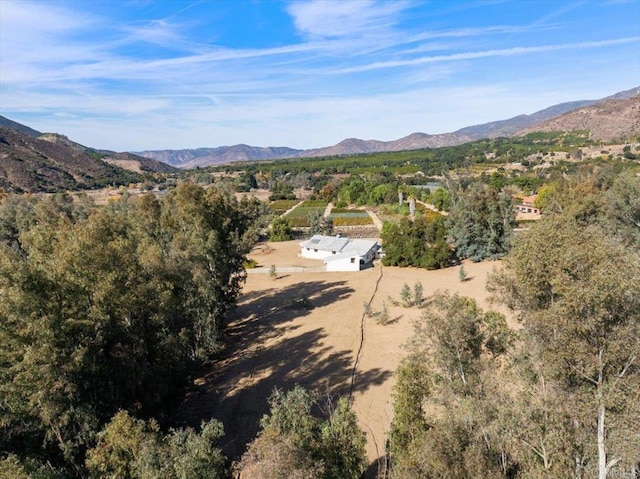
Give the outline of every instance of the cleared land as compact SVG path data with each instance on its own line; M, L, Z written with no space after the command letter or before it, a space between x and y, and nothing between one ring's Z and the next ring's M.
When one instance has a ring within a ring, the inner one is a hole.
M402 346L413 332L413 320L420 316L420 310L391 306L388 297L398 299L403 284L422 283L425 297L439 290L447 290L475 298L483 308L487 307L486 277L499 262L464 263L469 279L463 283L459 281L457 267L432 272L411 268L382 267L379 263L365 271L350 273L307 272L301 273L279 273L276 280L265 274L249 274L239 305L228 325L228 348L223 357L195 382L199 387L187 400L185 407L192 422L214 417L224 421L226 434L225 451L235 460L258 431L260 418L268 411L267 399L275 386L287 389L298 383L327 396L350 395L361 426L367 433L367 455L373 464L382 453L392 413L394 372L405 352ZM291 266L319 266L321 262L297 257L298 241L262 245L250 255L262 266L274 265L282 271ZM386 301L391 318L397 318L392 324L380 325L370 318L363 319L363 303L370 302L374 310L380 310ZM309 299L308 309L300 300Z

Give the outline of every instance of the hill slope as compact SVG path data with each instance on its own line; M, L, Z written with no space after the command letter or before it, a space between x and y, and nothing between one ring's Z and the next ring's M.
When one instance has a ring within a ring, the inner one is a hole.
M0 127L3 127L12 129L17 130L29 136L36 138L42 135L42 133L27 126L9 119L1 115L0 116Z
M620 138L625 138L636 135L640 135L640 95L627 99L609 99L587 106L575 110L518 132L519 137L535 131L561 131L584 130L590 131L590 139L608 141Z
M204 166L228 163L236 161L263 160L278 158L290 158L299 156L305 150L300 150L284 147L254 147L243 144L210 148L187 149L177 150L155 150L136 152L135 153L140 156L149 158L182 168L194 168L200 166Z
M77 148L70 146L61 137L52 142L50 136L49 139L34 138L15 129L0 127L0 187L8 191L51 192L99 187L111 184L126 184L143 180L143 176L109 164L101 160L99 154L85 147Z
M0 187L9 191L47 192L98 187L110 184L126 184L143 180L140 174L149 173L171 173L179 170L175 167L147 158L128 153L119 153L103 150L98 151L75 142L63 135L52 133L42 133L0 115Z
M110 164L117 166L121 168L139 173L170 173L179 172L178 168L159 161L126 152L115 152L107 150L98 150L99 154L103 155L102 160Z

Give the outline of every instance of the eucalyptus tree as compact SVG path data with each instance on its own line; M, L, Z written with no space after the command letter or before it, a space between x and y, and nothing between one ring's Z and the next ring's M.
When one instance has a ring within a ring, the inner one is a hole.
M517 242L502 271L494 277L491 288L502 301L517 312L532 343L532 350L537 351L545 375L557 384L563 397L572 404L573 423L578 425L574 438L573 459L578 477L584 468L595 467L599 478L606 479L615 468L630 470L640 464L640 428L638 424L640 386L640 255L597 223L583 224L580 215L564 214L546 218Z
M252 208L241 208L236 200L212 188L206 189L184 182L160 201L150 195L137 199L126 198L82 215L66 201L18 204L12 214L2 214L4 235L0 244L0 394L3 413L0 423L0 449L23 458L34 458L65 468L71 475L82 475L84 452L94 443L97 431L121 408L137 415L167 420L186 383L188 366L192 361L206 360L220 345L224 315L233 307L246 273L243 266L248 230L253 217ZM5 198L0 209L11 206Z
M266 479L274 479L285 477L296 479L360 479L366 466L365 446L366 436L357 424L357 419L347 399L342 397L335 404L331 401L318 401L310 392L299 386L295 386L292 390L286 392L276 389L269 401L271 411L261 419L261 430L258 436L250 445L240 464L242 477ZM319 418L311 412L314 406L319 406L323 413Z
M503 257L509 252L515 220L515 215L510 195L480 183L475 183L465 190L460 191L454 195L453 203L448 219L450 239L456 250L456 255L461 259L469 258L474 261L479 261L485 259L495 259Z

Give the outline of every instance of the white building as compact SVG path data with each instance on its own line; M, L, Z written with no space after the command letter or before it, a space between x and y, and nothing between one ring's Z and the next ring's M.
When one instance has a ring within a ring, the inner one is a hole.
M310 240L300 243L301 250L300 256L313 259L322 259L326 267L327 271L357 271L369 267L372 263L379 249L379 244L373 240L356 239L350 242L347 238L318 235L314 235Z

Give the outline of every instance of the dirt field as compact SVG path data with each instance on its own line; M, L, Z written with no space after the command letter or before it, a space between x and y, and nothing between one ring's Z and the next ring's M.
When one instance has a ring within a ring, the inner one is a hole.
M250 256L266 267L273 264L279 271L277 280L264 272L254 271L249 274L239 305L228 325L228 349L223 358L206 374L196 380L199 390L187 399L186 409L192 418L218 418L224 422L226 434L225 452L236 460L258 431L260 418L268 411L267 399L275 386L287 389L298 383L326 396L351 395L354 409L367 436L367 454L372 463L383 454L386 435L391 420L394 371L405 353L402 346L412 334L412 321L420 316L420 310L391 306L388 297L398 299L403 284L422 283L425 297L439 290L447 290L475 298L483 308L487 308L486 277L499 262L465 263L469 280L463 283L458 280L458 267L435 271L406 268L383 267L379 264L365 271L344 273L312 272L289 273L287 267L318 267L321 261L298 258L298 242L272 243L255 250ZM367 318L363 321L363 304L370 301L374 310L380 310L385 301L394 323L382 326ZM309 299L308 308L296 300Z

